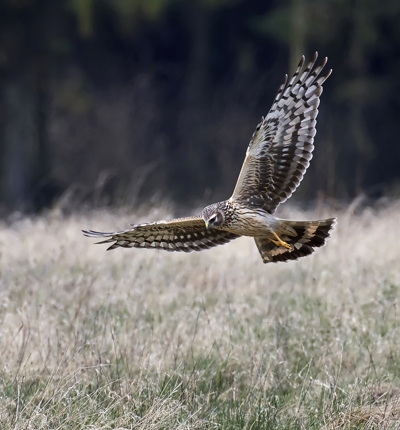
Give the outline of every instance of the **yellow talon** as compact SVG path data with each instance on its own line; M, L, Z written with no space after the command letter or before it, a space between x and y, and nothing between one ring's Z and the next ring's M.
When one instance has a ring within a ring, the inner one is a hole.
M275 236L276 240L270 239L274 244L278 246L287 248L288 249L292 249L291 245L281 240L278 235L274 232L271 233Z

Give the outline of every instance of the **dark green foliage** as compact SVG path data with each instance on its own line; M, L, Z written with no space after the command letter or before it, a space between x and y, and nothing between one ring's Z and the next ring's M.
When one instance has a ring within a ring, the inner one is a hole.
M309 56L316 50L327 56L334 73L327 83L322 100L314 162L296 196L302 200L322 195L339 198L353 197L363 190L372 198L398 194L398 163L400 147L397 143L397 128L400 94L399 78L400 70L400 5L398 1L286 0L281 2L252 0L59 0L6 1L0 4L0 210L37 210L48 206L62 195L58 203L63 210L85 202L90 205L130 205L160 197L193 204L228 197L233 189L251 134L260 117L268 112L284 73L291 73L301 54Z

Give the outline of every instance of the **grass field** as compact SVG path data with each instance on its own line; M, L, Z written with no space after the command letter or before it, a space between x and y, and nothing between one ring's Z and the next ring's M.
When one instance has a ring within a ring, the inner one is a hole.
M187 254L158 252L153 250L117 250L105 253L105 245L92 245L93 241L82 236L80 228L90 228L106 231L126 228L128 223L167 217L164 211L136 214L96 212L63 218L54 213L46 217L22 220L0 225L0 429L260 429L400 428L400 311L398 307L400 276L399 204L379 210L366 209L356 216L351 210L325 213L305 213L292 209L289 216L300 219L338 215L338 227L328 245L313 256L295 262L264 265L252 240L244 238L209 251Z

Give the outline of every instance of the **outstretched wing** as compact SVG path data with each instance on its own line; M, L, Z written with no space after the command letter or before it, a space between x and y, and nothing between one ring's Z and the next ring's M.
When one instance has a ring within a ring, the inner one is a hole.
M326 57L319 66L312 70L318 56L316 52L311 61L302 73L305 58L303 56L293 76L288 83L287 74L284 81L280 87L274 102L268 114L257 127L253 135L246 153L246 157L231 199L245 201L250 205L261 206L271 213L275 211L278 205L288 199L300 183L312 157L313 143L316 132L316 118L318 114L319 99L322 93L322 85L331 73L331 69L323 75L319 76L327 61Z
M107 249L110 250L118 247L133 248L144 248L161 249L167 251L181 251L186 252L199 251L221 245L239 237L238 235L221 230L213 229L207 230L204 221L200 216L193 217L181 218L165 221L164 220L152 223L133 225L131 229L123 231L110 233L103 233L90 230L83 232L85 236L96 238L108 238L100 243L104 243L115 242Z

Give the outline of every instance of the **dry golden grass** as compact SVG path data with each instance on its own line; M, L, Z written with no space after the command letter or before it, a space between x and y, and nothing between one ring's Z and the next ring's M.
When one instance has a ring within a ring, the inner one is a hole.
M0 227L0 364L0 427L20 429L109 429L215 429L399 428L400 348L398 302L400 281L399 204L378 211L366 209L356 216L351 210L338 212L339 225L328 245L310 257L292 263L263 265L252 239L243 238L212 250L187 255L150 250L117 250L105 253L105 248L82 236L80 228L90 228L106 231L125 228L129 223L167 217L165 211L142 214L95 212L63 218L56 213L33 219L26 218ZM292 209L287 215L294 219L321 217L336 213L305 213Z

